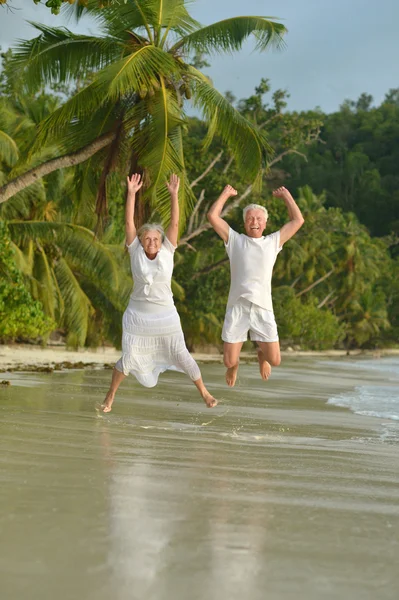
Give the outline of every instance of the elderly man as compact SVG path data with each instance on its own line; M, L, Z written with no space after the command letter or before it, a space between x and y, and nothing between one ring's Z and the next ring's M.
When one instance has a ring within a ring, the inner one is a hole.
M278 366L281 361L278 333L273 311L271 292L272 271L276 258L282 247L300 228L304 222L301 212L289 191L283 186L272 192L275 197L282 198L286 205L290 220L280 230L269 235L262 236L267 224L268 212L262 205L252 204L245 207L243 213L245 234L239 234L231 228L225 220L221 218L222 209L229 198L237 195L237 191L228 184L208 212L208 219L216 232L224 241L230 261L231 283L222 335L224 343L224 363L227 368L226 375L227 384L231 387L235 386L241 349L250 332L250 339L258 344L258 358L261 377L266 381L271 373L271 365Z

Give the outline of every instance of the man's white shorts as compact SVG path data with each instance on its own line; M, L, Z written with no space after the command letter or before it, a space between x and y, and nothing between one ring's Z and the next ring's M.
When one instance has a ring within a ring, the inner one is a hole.
M239 302L231 307L227 308L222 333L222 341L230 343L246 342L248 338L249 331L251 341L271 342L275 342L279 340L276 322L273 312L260 307L241 297Z

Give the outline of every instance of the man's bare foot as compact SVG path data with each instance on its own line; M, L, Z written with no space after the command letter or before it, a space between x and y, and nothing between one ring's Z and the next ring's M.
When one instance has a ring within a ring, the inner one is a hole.
M114 400L114 395L109 392L108 392L105 399L103 405L102 403L101 408L102 412L106 413L111 412L112 408L112 404Z
M202 397L208 408L212 408L216 406L218 403L218 401L208 392L206 392Z
M236 382L236 381L238 370L238 362L236 365L226 370L226 381L228 386L233 388Z
M266 360L264 356L262 351L258 349L258 359L260 371L260 374L263 380L268 380L271 374L271 366Z

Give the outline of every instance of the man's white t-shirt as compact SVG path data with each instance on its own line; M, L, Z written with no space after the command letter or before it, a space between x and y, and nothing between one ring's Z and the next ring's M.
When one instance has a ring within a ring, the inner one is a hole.
M280 231L260 238L252 238L244 234L239 234L230 227L228 240L225 246L230 260L231 282L227 306L228 308L236 304L241 297L267 310L273 311L271 288L272 271L278 254L281 250L280 241Z

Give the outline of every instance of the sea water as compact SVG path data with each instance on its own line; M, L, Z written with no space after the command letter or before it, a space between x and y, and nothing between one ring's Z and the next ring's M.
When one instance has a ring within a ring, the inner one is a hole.
M217 600L339 600L396 600L398 591L399 487L398 445L380 434L385 423L397 426L399 422L366 416L327 402L334 397L351 395L358 386L384 388L386 393L396 386L395 373L375 371L370 360L365 370L360 364L305 359L284 361L267 383L261 380L256 363L241 365L236 388L226 388L223 365L201 365L203 379L221 403L211 411L202 403L192 382L182 374L166 373L154 389L144 389L130 377L122 383L111 414L96 413L95 405L103 399L111 379L111 371L78 371L30 374L16 373L1 375L13 384L0 389L0 600ZM377 410L376 391L370 410ZM390 369L390 362L377 363ZM392 415L393 407L383 408Z
M399 357L374 359L351 360L347 362L341 362L329 361L329 364L333 367L337 365L341 368L353 370L358 370L360 380L363 375L376 375L380 381L373 383L368 382L364 384L356 385L353 390L348 391L335 395L328 399L328 403L336 406L348 408L356 414L395 421L399 421Z

